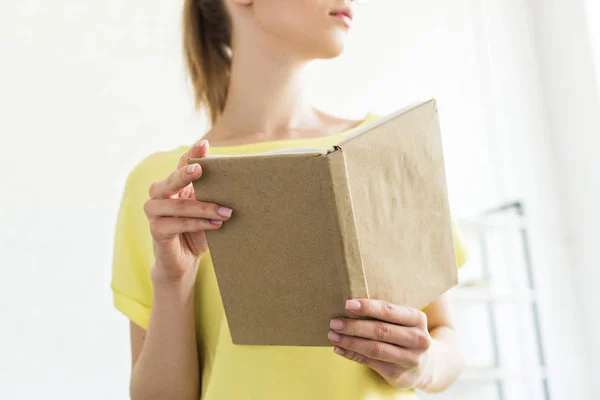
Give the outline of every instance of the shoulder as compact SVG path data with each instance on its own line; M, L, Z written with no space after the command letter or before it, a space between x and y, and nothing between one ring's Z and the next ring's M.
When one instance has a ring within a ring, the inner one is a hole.
M149 198L149 187L154 182L163 179L175 169L181 156L188 150L185 146L168 151L153 153L142 160L129 172L122 192L117 221L115 252L119 253L126 251L121 248L135 242L136 248L146 248L145 252L140 251L140 254L152 254L151 242L148 235L144 234L138 229L146 223L146 216L143 208L144 204Z
M375 121L381 117L379 114L371 111L365 113L359 118L354 118L350 119L341 117L327 113L318 109L315 109L320 118L323 125L331 127L333 132L347 132Z
M135 197L137 198L147 197L149 187L152 183L165 178L175 169L182 155L189 150L190 147L182 146L171 150L158 152L149 155L136 164L134 168L129 173L126 180L124 197Z

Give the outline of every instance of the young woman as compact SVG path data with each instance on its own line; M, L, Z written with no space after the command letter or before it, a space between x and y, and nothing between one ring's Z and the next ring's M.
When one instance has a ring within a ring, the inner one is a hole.
M311 107L303 96L303 69L311 60L332 58L340 54L353 17L350 0L184 0L184 53L198 105L208 109L213 128L195 145L149 156L131 172L124 192L116 232L112 287L115 306L131 320L132 361L131 399L269 400L274 399L349 400L414 399L414 388L432 392L446 389L461 372L462 361L444 295L422 311L376 300L350 299L345 306L360 318L331 320L328 337L332 347L237 346L232 344L204 232L219 229L236 212L225 207L196 201L190 183L203 175L199 165L186 166L187 158L205 156L210 150L211 154L247 154L295 147L328 148L345 135L377 118L371 114L361 121L349 121L330 116ZM457 239L458 263L462 263L462 247Z

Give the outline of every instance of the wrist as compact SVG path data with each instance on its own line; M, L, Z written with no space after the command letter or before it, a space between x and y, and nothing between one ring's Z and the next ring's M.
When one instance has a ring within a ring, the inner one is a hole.
M180 299L186 301L193 296L195 284L196 271L188 271L180 276L174 276L165 272L164 268L155 265L151 268L150 275L155 297L167 297L171 298L175 297Z
M420 371L418 380L415 388L426 392L430 390L435 384L435 369L434 365L435 361L435 350L434 350L437 346L436 340L433 339L430 347L423 355L423 360L421 366L419 367Z

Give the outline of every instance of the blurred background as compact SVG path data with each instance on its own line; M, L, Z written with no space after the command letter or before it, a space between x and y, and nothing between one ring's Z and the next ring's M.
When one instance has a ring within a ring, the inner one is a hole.
M595 368L600 352L597 285L600 281L599 205L600 199L600 3L596 0L376 0L360 6L345 56L334 61L316 63L311 70L310 92L319 107L342 116L357 117L368 111L386 113L417 99L438 98L453 211L467 238L472 258L461 270L461 285L454 289L453 307L468 365L465 375L446 394L421 396L425 399L600 399L600 374ZM127 399L130 366L128 321L113 309L109 283L115 217L127 173L147 154L194 142L206 131L206 120L194 111L183 68L180 40L181 1L106 0L101 2L20 0L0 2L0 169L2 176L0 203L0 399Z

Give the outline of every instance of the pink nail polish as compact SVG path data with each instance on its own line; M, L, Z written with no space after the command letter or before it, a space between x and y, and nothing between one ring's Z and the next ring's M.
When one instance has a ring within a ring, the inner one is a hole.
M198 165L199 164L191 164L187 167L186 171L189 175L190 174L194 173Z
M331 320L330 324L330 328L335 330L339 330L343 329L344 325L344 323L343 321L338 319L333 319L335 320Z
M346 303L346 309L353 311L359 310L361 307L361 305L359 301L355 300L347 300Z
M337 347L335 347L334 350L335 353L339 355L343 355L345 354L345 350L341 348Z
M207 142L206 140L199 140L194 146L198 148L201 148L205 146Z
M328 338L332 341L334 342L338 342L341 340L341 336L338 333L330 331L328 334Z
M217 210L217 214L222 217L228 218L231 217L233 210L229 208L223 207L219 207Z
M223 221L214 220L210 220L209 222L214 225L221 226L223 223Z

